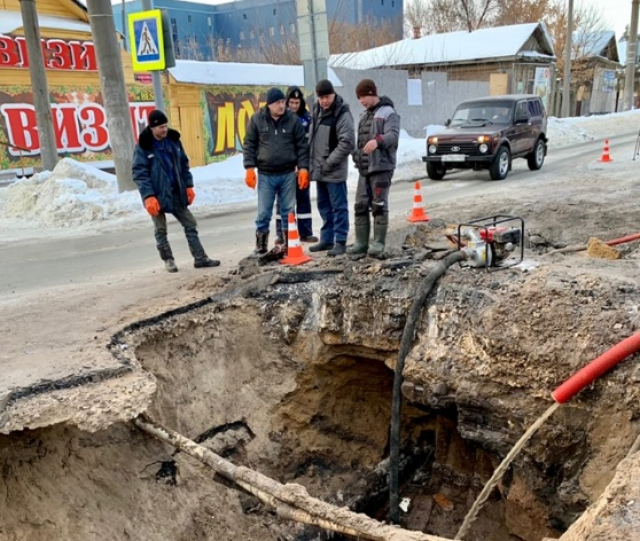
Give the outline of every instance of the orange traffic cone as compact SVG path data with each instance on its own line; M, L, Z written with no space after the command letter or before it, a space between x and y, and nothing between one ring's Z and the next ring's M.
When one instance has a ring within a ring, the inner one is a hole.
M420 190L421 190L420 182L416 181L414 185L414 196L413 207L411 215L408 217L408 221L413 222L418 222L429 221L430 219L424 211L422 204L422 198Z
M613 161L609 153L609 143L608 139L606 139L604 144L604 148L603 153L599 161L604 163L608 163Z
M289 213L288 220L288 239L287 254L284 258L280 260L280 264L297 265L305 263L312 260L312 258L305 255L301 246L298 232L295 217L293 213Z

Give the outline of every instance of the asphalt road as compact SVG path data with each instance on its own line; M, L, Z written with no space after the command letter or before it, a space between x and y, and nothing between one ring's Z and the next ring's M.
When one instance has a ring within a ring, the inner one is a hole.
M8 244L0 247L0 294L19 294L72 283L77 284L100 281L125 269L133 273L155 270L163 267L155 249L151 221L148 227L124 230L77 238L43 239ZM517 189L518 183L543 182L551 174L557 178L580 163L594 162L602 153L602 142L598 141L551 150L541 171L537 172L529 171L524 160L515 160L513 170L504 181L496 182L490 180L487 172L460 172L448 175L443 181L431 181L425 178L425 169L418 155L412 168L401 171L391 190L391 217L398 218L407 214L413 206L413 180L420 178L422 185L422 195L426 206L489 193ZM255 208L249 207L199 220L199 229L202 241L210 257L222 260L224 265L232 266L240 259L250 254L253 248ZM178 265L191 265L191 260L180 225L172 221L169 227L172 244ZM636 133L610 138L611 144L619 155L632 156L636 139ZM321 220L316 210L314 217L314 230L318 231ZM197 203L193 213L198 216Z

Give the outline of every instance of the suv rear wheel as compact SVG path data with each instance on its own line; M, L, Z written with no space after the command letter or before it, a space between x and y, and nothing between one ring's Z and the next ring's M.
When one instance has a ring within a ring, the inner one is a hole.
M433 162L427 162L426 168L428 176L432 180L441 180L444 178L446 171L444 166L440 164Z
M541 169L544 162L545 156L545 144L542 139L538 139L536 143L532 152L527 157L527 161L529 169L533 171Z
M500 147L489 168L490 178L493 180L502 180L506 178L508 173L511 159L509 149L505 146Z

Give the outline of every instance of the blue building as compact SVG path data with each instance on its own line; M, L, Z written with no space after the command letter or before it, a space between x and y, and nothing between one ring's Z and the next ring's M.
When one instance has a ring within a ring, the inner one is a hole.
M279 47L291 42L297 42L296 0L237 0L217 5L179 0L154 0L154 8L167 10L177 58L195 60L221 60L242 59L242 51L251 51L252 56L245 59L256 61L260 52L266 47ZM386 29L395 41L403 38L403 0L326 0L328 24L336 23L348 26L369 25ZM112 5L117 30L126 35L127 31L126 16L131 13L143 11L141 0L134 0Z

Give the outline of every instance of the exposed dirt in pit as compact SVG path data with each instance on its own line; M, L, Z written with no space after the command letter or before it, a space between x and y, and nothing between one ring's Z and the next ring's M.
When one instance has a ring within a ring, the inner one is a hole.
M188 290L193 299L214 295L214 299L193 310L149 322L117 337L118 352L154 376L156 388L149 410L150 416L232 459L284 482L295 481L326 501L366 510L382 518L385 514L384 459L388 454L389 402L399 337L417 286L432 266L432 257L442 245L442 224L499 213L523 215L532 242L523 267L494 273L453 267L442 279L424 311L405 372L408 384L403 412L403 449L407 464L401 495L409 499L402 525L452 538L478 491L513 443L550 403L550 391L581 366L638 329L638 244L621 245L621 260L589 259L584 253L544 255L567 244L585 244L591 235L609 239L636 232L636 186L627 182L609 183L609 194L587 181L580 188L559 186L546 196L532 189L530 198L482 200L475 204L430 210L438 219L414 228L397 223L391 238L391 258L383 262L322 259L284 274L247 265L224 283L205 278ZM215 483L208 470L123 423L92 434L69 427L56 426L0 436L0 539L174 539L178 540L311 539L320 534L279 520L254 500ZM567 541L626 540L639 538L637 484L640 467L637 458L620 463L639 432L638 360L630 359L557 412L532 440L490 499L468 539L535 540L564 534ZM178 305L173 298L141 308L138 319ZM109 399L106 387L94 400Z

